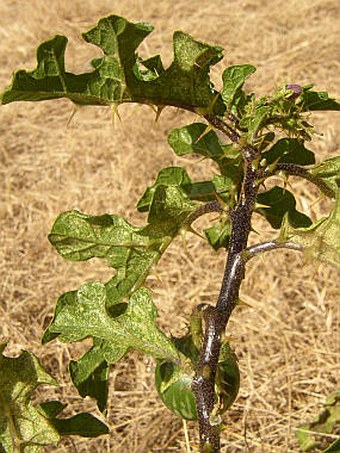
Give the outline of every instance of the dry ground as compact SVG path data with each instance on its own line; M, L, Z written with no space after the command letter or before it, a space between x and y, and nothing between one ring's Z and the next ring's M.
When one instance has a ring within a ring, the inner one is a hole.
M113 126L109 109L87 108L78 110L69 124L73 108L69 102L63 100L37 104L23 103L0 108L0 207L1 275L0 336L10 339L8 353L16 353L22 348L33 350L62 385L59 389L45 390L44 398L60 397L76 410L96 410L93 402L81 399L69 384L66 371L67 360L80 356L84 345L67 345L54 342L43 348L40 344L41 335L53 312L55 300L62 292L79 287L82 282L97 279L104 281L111 273L101 262L66 263L56 254L47 241L47 235L54 220L62 210L76 209L93 214L106 212L122 214L131 221L141 222L143 218L134 211L137 200L162 166L184 165L192 177L202 177L207 170L196 161L175 158L166 142L167 131L193 119L168 108L157 125L152 127L154 115L148 107L125 106L121 109L122 123ZM100 17L112 13L123 15L133 21L148 21L157 28L140 48L144 56L160 52L168 64L172 59L172 30L181 29L202 40L225 47L225 59L212 72L217 84L224 65L245 62L259 67L248 86L262 94L285 82L311 83L339 97L339 28L340 5L337 0L202 0L198 1L142 0L72 0L0 0L0 90L8 84L15 68L35 68L35 48L40 41L59 33L70 37L67 64L71 70L82 71L96 50L82 42L79 34L95 24ZM320 408L326 394L334 390L339 371L337 328L339 324L339 274L329 266L303 265L302 257L292 252L274 252L263 260L257 259L249 265L246 279L242 287L242 298L252 306L237 309L227 332L233 337L242 375L242 386L238 399L225 419L226 425L223 435L223 452L299 452L293 428L312 417ZM183 424L160 404L153 385L152 364L141 355L132 354L112 370L108 416L111 434L92 441L75 437L48 452L186 452ZM213 302L218 294L224 259L223 253L214 253L198 238L190 236L185 250L178 239L159 266L159 280L150 281L159 310L159 322L168 333L178 334L185 330L186 320L193 306L201 302ZM317 130L324 132L310 145L322 158L340 153L339 116L328 114L314 116ZM315 215L325 212L327 205L322 202L312 206L318 192L293 180L301 196L300 208ZM197 451L197 427L189 422L188 429L192 452ZM256 228L267 235L266 226L256 220Z

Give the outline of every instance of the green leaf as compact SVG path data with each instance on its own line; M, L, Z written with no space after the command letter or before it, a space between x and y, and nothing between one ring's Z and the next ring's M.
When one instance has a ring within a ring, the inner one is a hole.
M340 449L340 437L339 439L334 441L329 447L325 449L323 453L339 453Z
M329 97L328 92L320 92L312 91L311 89L314 85L309 85L304 87L301 95L301 101L299 104L303 111L329 110L338 111L340 110L340 104L334 99Z
M340 187L340 155L332 158L327 159L310 168L309 172L311 175L322 179L323 182L336 194Z
M89 413L80 413L68 418L62 419L55 419L51 420L51 422L60 435L64 436L69 435L78 435L84 437L88 437L92 438L109 433L108 427L96 417Z
M242 88L247 78L257 70L254 66L247 64L243 64L239 65L235 65L231 66L224 70L222 77L223 81L223 88L221 94L223 100L229 111L233 105L237 104L236 100L242 98L242 95L245 96L242 91Z
M143 80L149 81L159 77L159 75L165 71L162 61L159 55L157 55L141 61L141 65L146 69L141 69L140 68L139 73Z
M225 145L221 143L215 131L209 130L209 126L202 123L194 123L187 126L172 130L168 137L168 142L176 154L180 156L192 153L198 154L215 161L218 165L221 173L229 178L235 189L240 183L242 176L242 167L240 151L232 145Z
M93 347L89 350L77 361L71 361L69 365L69 370L72 381L78 390L79 393L83 398L87 396L93 397L97 402L98 407L101 412L104 412L106 407L108 395L109 363L105 360L107 349L110 348L116 355L113 360L110 360L111 363L116 361L124 355L126 351L126 347L119 348L119 345L113 345L112 343L95 338Z
M191 124L177 129L173 129L168 136L168 142L178 156L182 156L187 154L194 153L210 158L218 162L222 159L225 153L224 149L214 130L209 130L209 126L202 123L193 123Z
M294 227L309 227L312 223L308 216L296 210L296 202L294 196L287 190L277 186L276 186L266 192L258 194L257 201L259 204L269 206L267 207L259 207L254 210L265 217L273 228L278 229L281 227L284 217L287 216L287 219L290 225Z
M51 401L44 402L39 404L39 412L43 414L46 418L50 419L54 418L58 415L64 410L67 405L68 404L64 404L59 401L55 400L51 400Z
M117 363L126 353L126 346L117 344L94 337L92 348L87 351L78 361L71 361L69 365L69 370L72 381L78 390L79 394L83 397L89 396L95 399L98 407L101 412L105 412L108 395L109 364ZM125 304L118 304L117 307L125 308Z
M40 404L39 412L46 417L61 436L72 435L78 435L84 437L98 437L99 435L108 434L109 431L106 425L94 416L88 413L80 413L68 418L56 418L56 416L60 414L67 405L62 404L58 401L49 401L44 403Z
M67 212L59 216L53 226L49 239L56 249L64 258L75 261L86 260L93 258L102 258L117 271L114 277L107 284L107 288L110 293L110 300L112 304L124 297L130 296L131 292L142 285L150 271L156 264L171 242L177 235L188 217L196 209L197 204L191 201L180 187L159 185L154 192L148 218L149 222L145 227L135 227L119 216L113 215L90 216L76 211Z
M111 310L115 318L122 314L128 313L126 299L142 285L150 271L160 258L167 247L178 233L188 216L195 210L197 205L191 202L181 187L162 185L156 189L150 202L149 223L144 227L136 228L117 215L89 216L75 211L62 214L56 221L52 229L50 240L62 256L71 260L84 260L96 257L105 259L116 271L115 276L106 283L106 308ZM106 363L113 363L122 358L130 347L118 336L112 337L102 330L101 321L97 325L88 329L86 334L81 330L80 339L90 335L95 338L94 347L77 362L70 365L71 374L80 394L94 397L97 401L100 410L104 410L106 402L106 374L108 370ZM55 319L63 319L64 311L78 305L78 292L69 292L60 297L55 310ZM44 344L61 335L59 330L50 326L46 331L43 338ZM66 334L64 326L60 329L67 335L62 341L73 341L79 334L74 324ZM131 338L131 347L140 347ZM148 352L147 346L143 345L142 350ZM163 341L169 341L162 333ZM95 314L94 324L98 321ZM145 325L141 319L141 328ZM74 338L71 333L75 330ZM80 318L82 309L78 313Z
M141 61L135 50L145 38L154 28L146 23L132 23L121 17L113 15L100 20L94 28L83 34L83 38L89 43L98 46L103 52L103 57L92 61L93 71L79 74L73 74L66 71L64 57L68 38L61 35L41 44L37 51L37 68L30 72L22 70L16 72L11 85L2 95L1 102L5 104L15 101L37 101L55 98L67 98L79 105L105 105L124 102L137 102L150 104L179 106L191 109L200 108L208 109L213 106L214 111L222 113L224 108L221 100L216 99L217 93L212 87L209 76L210 67L218 62L222 57L222 48L215 46L210 46L194 39L189 35L179 31L175 32L173 37L174 61L165 71L158 55L141 63L148 69L143 73L140 68Z
M149 211L154 199L154 196L157 192L160 186L171 187L177 187L184 192L187 197L191 200L208 202L216 199L216 192L215 187L212 181L191 182L191 181L186 171L180 167L168 167L161 170L152 186L148 187L139 201L137 207L137 209L141 212Z
M214 175L213 179L212 181L215 187L215 191L219 198L225 203L231 207L233 207L237 200L238 188L234 183L236 176L231 173L231 176L219 175Z
M168 167L161 170L158 174L154 184L147 189L139 201L137 205L137 209L141 212L149 211L151 204L152 204L157 187L162 186L170 187L171 186L177 187L182 189L186 192L190 192L191 181L187 173L183 168L179 167Z
M8 453L14 452L33 453L40 451L43 447L51 444L56 446L60 439L59 434L45 417L40 414L38 410L34 407L31 401L32 394L37 387L42 384L51 385L57 385L57 383L44 369L35 355L24 350L18 358L11 358L0 355L0 451ZM5 344L0 345L0 353L4 350Z
M226 217L221 217L213 226L208 228L204 230L204 232L210 245L216 250L223 247L224 248L228 247L230 236L231 230L230 219Z
M288 226L284 226L283 237L288 240L294 242L303 246L307 257L312 258L340 267L340 192L338 189L337 196L333 209L328 217L321 219L309 227L295 229Z
M207 202L216 200L216 189L214 183L211 181L202 181L200 182L195 182L191 184L188 193L189 198L192 200Z
M129 302L111 305L108 296L106 287L98 282L86 283L77 291L65 293L58 300L54 317L47 331L58 335L59 340L65 342L73 342L82 340L89 337L110 341L113 351L118 351L116 355L117 360L130 349L137 349L160 359L169 359L176 362L178 358L178 353L172 342L159 328L156 323L157 310L147 289L142 288L133 293ZM93 354L89 363L89 368L93 371Z
M286 163L293 163L301 165L310 165L315 163L315 158L314 153L306 148L302 142L294 138L283 138L278 141L266 152L262 153L262 158L265 158L267 164L271 164L275 162Z
M301 425L296 430L295 434L302 450L307 452L316 450L320 451L321 447L324 453L329 452L338 452L337 448L339 447L340 438L329 445L328 436L323 436L323 434L331 434L335 432L336 428L340 422L340 391L338 390L327 398L322 411L312 422Z
M253 110L244 116L240 122L240 127L247 130L247 138L249 143L253 143L257 137L258 133L263 127L265 125L270 114L270 110L271 110L269 106L265 105L264 106L260 105L253 112Z

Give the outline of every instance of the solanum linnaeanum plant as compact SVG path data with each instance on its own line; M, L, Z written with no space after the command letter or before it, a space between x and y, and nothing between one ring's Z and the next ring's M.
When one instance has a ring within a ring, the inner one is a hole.
M60 255L68 260L79 261L102 257L116 272L107 283L91 282L62 295L57 302L54 317L43 337L43 344L56 339L72 343L92 336L94 345L77 361L72 361L69 366L71 377L80 394L95 398L101 411L107 406L109 367L123 358L130 349L138 349L156 360L156 385L162 401L178 416L191 420L199 419L201 452L216 452L220 450L221 415L233 402L239 390L239 374L237 360L225 336L228 320L239 300L239 288L245 276L246 263L254 256L277 248L286 248L305 252L308 256L340 267L340 156L317 162L306 144L312 137L311 112L317 110L339 110L340 105L325 92L314 91L312 85L286 84L267 96L259 98L244 91L244 83L256 70L251 64L232 65L223 70L221 88L215 89L209 77L210 67L222 59L222 48L198 41L180 30L174 33L174 60L167 69L158 55L142 60L136 52L139 45L153 29L148 23L131 23L121 17L109 16L82 35L86 41L99 47L104 55L92 61L92 71L79 74L68 73L63 59L68 39L61 35L42 43L37 50L37 68L30 72L23 70L17 71L9 88L2 93L1 102L50 100L64 97L79 105L118 106L123 103L137 103L150 105L160 110L168 105L193 112L193 123L171 130L167 141L177 155L198 154L214 161L219 171L207 181L192 181L184 168L172 167L161 169L153 185L147 188L136 208L148 215L145 225L138 228L116 214L91 215L75 211L63 212L54 223L48 239ZM148 275L176 237L185 230L189 230L196 218L215 211L218 216L203 233L214 250L225 249L227 258L218 301L196 307L188 324L188 331L183 338L169 338L156 323L157 310L145 282ZM298 176L317 186L321 193L333 201L329 215L314 222L296 209L295 197L286 187L277 185L267 190L264 183L274 175L286 180L291 175ZM277 232L276 239L248 246L253 212L262 215Z

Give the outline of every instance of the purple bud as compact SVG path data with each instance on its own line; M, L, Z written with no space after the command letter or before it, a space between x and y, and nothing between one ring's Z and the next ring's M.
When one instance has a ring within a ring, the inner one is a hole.
M285 86L285 89L288 90L293 91L293 92L291 96L290 95L288 99L293 100L297 98L302 92L302 88L300 85L296 84L289 84Z

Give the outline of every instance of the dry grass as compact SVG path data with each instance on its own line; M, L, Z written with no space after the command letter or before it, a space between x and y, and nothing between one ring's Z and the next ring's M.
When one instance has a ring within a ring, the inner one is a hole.
M95 410L93 402L81 400L69 383L66 371L68 359L80 356L84 345L67 345L54 342L42 348L39 342L44 328L52 315L55 300L61 293L78 287L82 282L97 279L105 281L111 272L99 262L65 263L51 248L46 237L55 218L62 210L75 209L94 214L106 212L122 214L132 221L143 221L134 211L136 202L161 167L174 164L184 165L192 176L202 177L203 164L174 157L166 142L166 131L188 120L186 115L168 109L157 125L151 128L155 116L147 107L125 106L121 109L123 123L112 126L109 110L97 108L80 109L68 126L73 106L62 100L57 102L14 104L1 108L0 171L1 193L0 206L1 320L0 335L9 339L9 353L25 348L37 353L46 367L61 383L60 389L45 391L44 398L58 396L76 410ZM318 89L327 89L335 96L339 96L339 24L340 6L337 0L244 0L156 1L108 0L86 1L0 0L0 87L9 84L12 71L19 67L34 68L35 48L40 41L58 33L69 35L68 66L73 70L83 70L85 62L94 55L95 49L81 42L80 33L96 23L97 19L110 13L123 15L133 21L147 21L156 26L156 32L140 47L144 56L161 52L166 62L171 62L172 29L182 29L205 41L224 46L226 57L212 72L217 84L224 65L242 62L253 63L259 69L248 86L263 94L278 84L315 82ZM339 323L339 273L327 266L303 265L302 257L292 252L274 252L263 260L257 259L249 265L247 277L242 287L242 296L253 308L240 308L234 313L227 333L236 338L234 346L238 354L242 376L242 387L239 397L226 417L223 438L223 452L298 452L298 447L293 434L295 426L311 418L319 410L325 395L334 390L339 369L337 327ZM108 419L112 433L99 439L90 440L73 437L49 452L186 452L183 424L162 407L153 385L152 365L144 356L132 354L112 370ZM169 332L176 334L184 331L188 314L197 302L214 302L218 293L224 261L223 253L215 254L196 237L188 237L186 251L179 240L171 247L159 268L161 282L150 281L160 313L159 323ZM317 128L325 134L310 145L322 158L339 153L339 125L332 114L315 115ZM301 196L302 209L308 210L318 194L313 188L294 183ZM188 428L192 451L197 451L197 427L190 422ZM312 208L315 215L325 208L320 202ZM266 234L265 225L259 222L256 227Z

